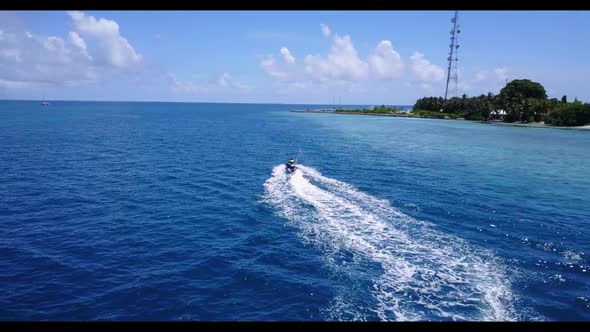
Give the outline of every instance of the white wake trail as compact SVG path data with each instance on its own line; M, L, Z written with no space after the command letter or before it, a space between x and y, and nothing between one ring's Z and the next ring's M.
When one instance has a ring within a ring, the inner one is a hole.
M303 239L314 244L324 252L328 263L337 270L340 266L335 258L344 251L351 254L357 259L352 264L371 264L378 267L379 273L372 281L372 287L366 290L374 298L376 305L372 308L365 309L373 312L382 320L480 320L493 321L516 320L511 304L513 297L501 265L493 255L483 250L478 250L470 246L462 239L436 231L429 223L417 220L393 208L388 202L359 191L350 184L322 176L317 170L301 165L295 173L287 175L282 164L274 168L272 175L264 184L264 201L274 207L277 213L299 228ZM351 307L361 310L352 303L346 303L345 296L339 296L332 315L337 318L344 314L362 317L362 312L350 313Z

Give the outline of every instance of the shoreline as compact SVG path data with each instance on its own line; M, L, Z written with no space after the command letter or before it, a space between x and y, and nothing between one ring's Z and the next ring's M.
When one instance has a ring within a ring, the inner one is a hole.
M590 130L590 125L580 126L557 126L545 125L547 124L537 122L533 123L517 123L519 122L510 123L495 121L481 121L481 123L487 124L491 124L505 126L525 127L544 128L566 129L575 130Z
M448 118L439 118L427 116L412 115L411 113L379 113L349 112L337 112L333 110L294 110L289 112L302 113L314 113L337 114L362 115L373 116L395 117L414 118L422 118L440 120L445 120L468 121L484 124L488 124L504 126L524 127L543 128L563 129L572 130L590 130L590 125L565 127L566 126L553 126L538 122L532 123L520 123L516 122L512 123L508 123L499 121L488 121L468 120L461 118L456 119Z
M338 114L346 114L359 115L378 116L401 117L422 118L428 118L424 116L420 116L412 115L409 113L375 113L353 112L339 112L328 110L294 110L289 112L302 113L315 113Z

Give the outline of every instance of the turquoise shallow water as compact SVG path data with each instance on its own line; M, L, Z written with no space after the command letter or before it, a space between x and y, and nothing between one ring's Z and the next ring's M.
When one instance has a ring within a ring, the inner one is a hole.
M590 131L495 126L459 121L293 113L288 111L308 107L288 105L147 103L55 102L45 108L34 102L1 102L0 110L0 320L590 320L589 236L590 232L589 155ZM302 166L295 174L286 175L281 164L294 156Z

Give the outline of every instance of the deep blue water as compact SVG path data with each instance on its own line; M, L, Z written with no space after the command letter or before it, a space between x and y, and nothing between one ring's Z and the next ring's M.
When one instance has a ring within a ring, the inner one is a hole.
M590 176L590 131L508 127L458 121L293 113L288 111L306 106L226 104L55 102L43 108L36 102L0 102L0 320L559 320L590 320ZM281 164L294 156L302 166L295 174L286 175Z

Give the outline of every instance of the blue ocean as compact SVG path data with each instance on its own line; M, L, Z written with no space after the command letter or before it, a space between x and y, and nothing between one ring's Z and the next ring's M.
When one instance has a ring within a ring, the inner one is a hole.
M566 321L590 320L590 131L500 126L463 121L326 114L295 113L289 111L327 105L104 102L53 102L48 106L26 101L1 101L0 112L0 320L33 321L148 321ZM287 175L284 163L293 157L300 168Z

